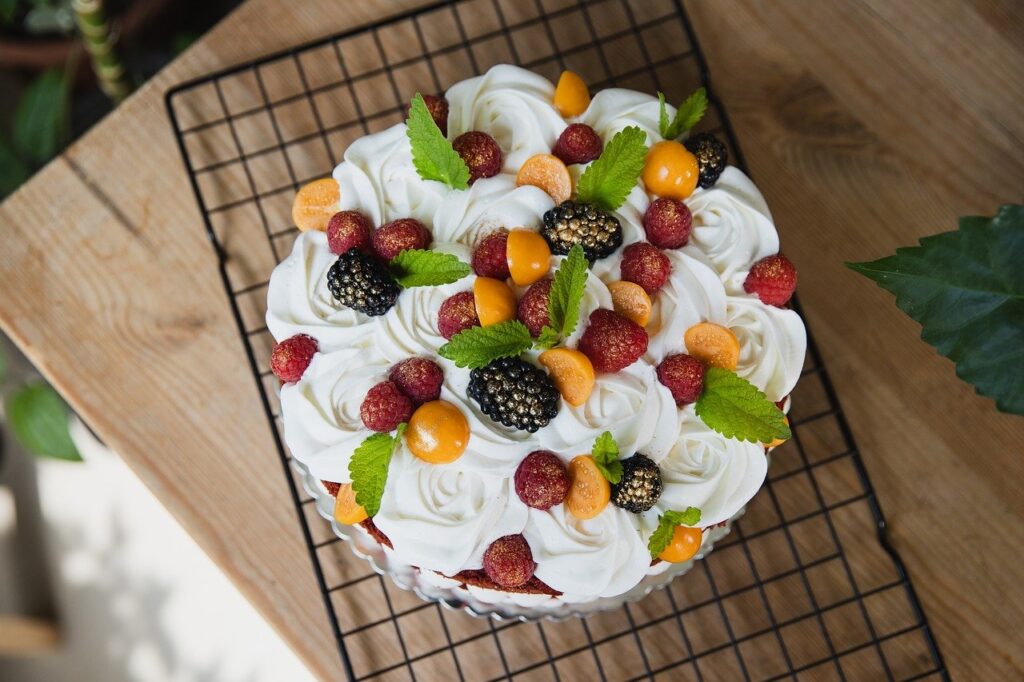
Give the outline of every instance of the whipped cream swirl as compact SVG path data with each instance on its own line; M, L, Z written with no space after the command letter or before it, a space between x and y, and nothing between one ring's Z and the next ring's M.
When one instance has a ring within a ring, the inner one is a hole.
M668 355L685 352L684 334L688 328L701 322L711 322L724 325L726 321L726 296L721 282L715 272L702 262L679 250L666 250L666 254L670 261L672 272L666 285L654 296L651 317L646 328L650 337L646 357L657 366Z
M432 220L434 239L439 242L458 242L472 247L490 233L501 228L512 229L518 227L526 227L532 229L541 224L543 214L554 205L549 195L541 189L529 185L517 187L513 176L500 174L491 178L478 180L466 191L454 193L441 205Z
M740 356L736 372L762 390L772 402L779 401L791 392L799 379L803 366L807 345L806 328L796 311L763 304L755 297L728 297L726 309L727 325L737 337L740 345Z
M660 110L658 97L636 91L618 88L608 88L594 95L586 111L578 117L578 121L591 126L606 143L618 132L629 126L638 127L648 135L647 143L650 145L662 139L660 133ZM666 110L670 120L675 116L676 109L666 103Z

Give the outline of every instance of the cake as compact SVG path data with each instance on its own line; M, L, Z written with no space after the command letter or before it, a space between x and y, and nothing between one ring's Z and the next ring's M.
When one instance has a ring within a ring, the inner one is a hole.
M442 97L411 93L406 122L353 141L331 176L301 187L292 210L299 232L290 255L276 267L269 282L267 325L276 342L270 364L278 378L285 441L294 458L316 483L315 494L330 501L337 530L367 542L423 586L480 603L548 609L623 598L663 574L680 572L708 550L763 484L769 451L788 437L788 397L801 374L806 346L805 325L789 305L797 272L783 255L768 206L748 176L727 162L727 147L712 134L691 132L707 106L702 88L676 108L659 97L619 88L590 94L581 77L566 70L556 83L516 66L500 65L451 87Z

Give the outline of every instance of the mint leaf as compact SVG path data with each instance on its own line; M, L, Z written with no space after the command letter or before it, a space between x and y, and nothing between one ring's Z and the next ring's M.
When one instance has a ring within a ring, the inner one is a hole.
M692 129L700 121L707 109L708 101L705 87L700 87L693 93L680 105L672 122L668 124L668 117L663 93L658 92L660 110L659 115L659 126L662 137L667 140L674 140L684 133Z
M658 527L650 537L648 543L648 548L652 558L656 558L670 545L675 528L681 525L694 526L700 522L701 516L700 508L688 507L683 512L668 510L659 517Z
M13 434L20 444L35 455L73 461L81 461L81 457L69 434L69 411L59 395L49 386L41 381L25 385L8 396L5 405L7 420Z
M403 421L397 428L394 435L387 433L376 433L366 438L354 452L348 468L356 501L371 518L378 512L386 483L389 466L395 449L404 433L406 425Z
M671 131L671 125L666 106L666 100L665 96L662 92L658 91L657 94L659 101L659 131L662 137L666 139L675 139L668 136Z
M705 373L704 389L695 405L696 415L702 419L707 426L729 438L758 443L768 443L777 438L790 439L791 433L782 411L752 384L729 370L710 366Z
M896 305L922 326L921 338L955 363L957 376L975 387L977 393L994 399L1000 411L1024 416L1024 345L1021 333L1024 321L1024 205L1008 204L1001 207L994 217L961 216L958 230L922 238L919 246L899 248L894 255L871 262L845 264L896 296Z
M407 122L407 133L412 149L413 163L419 175L424 179L442 182L455 189L466 189L469 185L470 172L466 164L453 148L451 143L446 139L434 121L420 93L416 93L412 101Z
M610 483L615 484L620 482L623 472L623 467L619 455L619 449L610 431L605 431L596 439L592 448L591 454L596 466L601 473Z
M550 326L554 332L564 338L572 334L578 322L582 300L588 275L589 263L581 246L575 243L566 258L562 261L553 277L548 302Z
M470 274L472 268L453 255L434 251L419 249L409 249L399 253L390 262L391 271L400 285L406 288L422 286L432 286L452 283Z
M516 319L484 327L472 327L457 334L437 351L441 356L453 361L459 367L474 369L485 366L496 359L518 355L530 348L533 340L527 327Z
M577 196L579 201L591 204L608 211L613 211L620 207L629 193L636 184L642 170L647 153L646 134L638 127L630 126L617 133L605 147L599 158L586 169L577 186Z
M561 338L560 334L553 328L551 326L545 325L542 329L540 334L534 342L534 347L540 349L549 349L557 345Z

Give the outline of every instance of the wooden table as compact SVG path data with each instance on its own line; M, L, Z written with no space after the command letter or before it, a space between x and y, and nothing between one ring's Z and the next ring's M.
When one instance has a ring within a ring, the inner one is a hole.
M850 0L846 2L721 0L686 3L708 57L717 91L730 111L748 161L780 224L787 254L801 267L801 296L891 526L954 678L1007 679L1024 677L1024 569L1017 555L1024 544L1024 419L999 414L954 375L953 366L918 339L919 328L897 310L890 296L841 266L842 261L879 257L926 234L952 229L959 214L991 214L1001 203L1021 200L1024 187L1024 121L1019 112L1024 86L1024 13L1007 2ZM102 438L120 454L315 672L325 678L337 677L336 653L264 418L163 107L163 92L182 80L422 4L416 0L344 4L328 0L295 3L250 0L0 206L4 237L0 253L0 323Z

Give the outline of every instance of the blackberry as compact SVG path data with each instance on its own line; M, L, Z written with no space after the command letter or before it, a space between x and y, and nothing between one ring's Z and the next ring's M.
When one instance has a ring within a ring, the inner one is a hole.
M622 461L623 473L619 483L611 485L611 501L618 507L637 514L645 512L654 506L663 491L663 484L659 468L651 459L640 453Z
M574 244L580 244L588 260L592 263L613 253L622 243L622 228L617 218L591 205L570 201L566 201L544 213L542 234L555 254L566 255Z
M331 293L338 302L348 307L370 316L379 316L385 314L394 304L400 292L399 286L387 270L378 260L353 248L342 254L329 270L327 276L328 287Z
M543 370L518 358L511 357L496 360L485 366L471 371L467 394L479 403L482 411L495 421L510 427L525 430L532 433L547 425L558 413L560 394L552 381Z
M685 147L697 158L699 170L699 186L704 189L713 186L727 165L728 155L726 146L711 133L701 133L688 138L684 143Z

